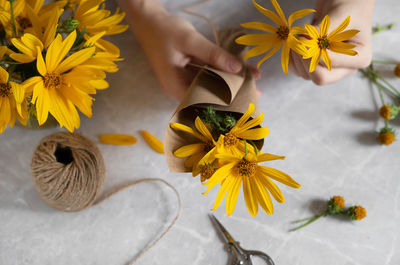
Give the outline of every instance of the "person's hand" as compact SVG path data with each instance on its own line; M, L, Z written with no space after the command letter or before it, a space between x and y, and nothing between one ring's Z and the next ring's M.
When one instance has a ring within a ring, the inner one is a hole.
M356 73L358 69L367 67L370 64L372 56L371 42L372 24L372 19L374 0L318 0L316 7L316 12L314 16L312 24L318 28L322 21L325 15L329 15L331 23L328 33L340 25L347 16L351 16L351 21L347 29L356 29L361 31L348 42L358 46L353 49L359 53L354 56L345 55L328 51L330 57L332 61L332 68L330 72L321 59L315 71L309 74L310 59L303 60L301 55L291 52L290 59L289 69L297 75L307 80L311 80L318 85L326 85L337 81L346 76Z
M194 67L190 67L190 63L201 65L207 64L221 70L232 73L238 73L242 68L242 64L239 59L229 53L207 39L202 35L187 21L179 17L170 14L163 9L158 1L152 0L146 0L140 5L135 5L141 0L124 0L121 4L131 4L131 8L127 5L125 8L128 14L128 19L138 40L150 62L153 68L164 93L175 97L180 101L184 95L198 68ZM129 12L129 8L134 9L136 8L135 12Z

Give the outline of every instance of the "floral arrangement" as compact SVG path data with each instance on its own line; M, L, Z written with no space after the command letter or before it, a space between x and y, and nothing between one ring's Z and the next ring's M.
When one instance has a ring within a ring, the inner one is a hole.
M287 174L274 168L259 165L259 163L286 158L285 157L261 152L262 142L269 132L268 127L259 127L264 118L263 113L253 119L251 117L255 109L254 103L250 103L247 111L239 118L237 114L225 111L216 111L210 106L204 109L198 109L199 116L195 118L195 129L181 123L171 123L170 128L192 135L196 140L192 143L181 147L173 152L176 157L186 158L185 166L191 168L193 176L200 175L200 181L207 186L206 194L220 183L221 185L212 210L216 210L226 194L226 211L228 216L232 214L235 208L240 189L243 183L244 199L249 212L253 217L257 215L259 205L268 214L273 214L273 206L270 194L280 203L284 203L284 198L280 189L272 180L277 181L294 188L298 188L301 186Z
M357 46L346 42L357 34L360 30L345 30L350 22L350 17L347 17L342 24L328 34L330 24L330 20L327 14L322 21L319 32L313 25L305 24L305 27L292 27L293 22L315 11L312 9L305 9L299 10L291 14L287 20L281 8L276 0L270 0L275 9L276 13L261 6L254 0L252 1L257 10L274 22L278 26L274 26L261 22L250 22L242 24L244 28L260 30L266 32L265 34L247 34L236 39L237 44L256 46L245 53L243 58L246 59L267 53L258 63L256 67L260 67L260 65L274 54L282 47L281 60L282 68L284 73L288 75L289 55L291 49L300 55L305 59L311 58L309 72L313 72L318 64L321 58L329 70L331 70L332 64L327 50L337 53L353 56L357 55L357 51L351 50Z
M17 119L22 125L29 126L31 119L36 120L42 126L52 115L60 126L71 132L80 127L80 119L77 109L88 117L92 116L93 95L98 89L107 89L108 83L104 80L107 72L117 72L118 68L114 61L121 61L119 48L102 37L124 32L128 26L119 24L125 15L118 10L113 14L104 7L104 0L60 0L45 4L43 0L0 0L0 134L8 125L12 127Z

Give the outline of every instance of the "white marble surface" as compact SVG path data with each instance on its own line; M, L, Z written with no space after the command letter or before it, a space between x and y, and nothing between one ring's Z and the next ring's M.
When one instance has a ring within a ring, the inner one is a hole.
M260 99L261 110L265 113L265 125L269 126L270 132L264 150L288 156L286 160L273 163L275 167L291 174L303 187L298 191L280 185L287 201L282 205L275 204L275 213L271 217L261 212L254 219L249 215L241 195L233 216L226 217L223 205L214 213L245 248L264 250L273 258L277 265L289 264L362 265L400 265L400 146L398 141L389 147L376 144L375 133L383 124L378 118L376 96L366 81L358 74L326 87L318 87L293 75L285 76L280 69L279 56L275 56L262 66L263 76L258 85L263 93ZM62 213L47 207L39 198L32 184L29 168L32 153L39 139L59 129L31 131L13 127L0 136L0 265L125 264L159 234L169 224L176 212L176 200L170 189L158 184L141 184L120 193L100 205L79 213ZM201 195L205 188L189 175L168 173L164 158L150 149L139 135L138 130L145 129L161 138L170 116L177 105L176 101L161 94L151 68L131 32L112 38L121 48L124 59L120 64L121 71L108 77L111 87L97 95L92 119L82 118L82 126L78 131L98 143L97 135L101 133L126 133L135 135L139 140L136 145L125 147L100 145L107 167L106 191L132 180L141 178L160 177L173 184L180 192L183 203L182 214L175 227L148 253L139 260L137 264L227 264L228 256L207 216L216 196L216 190L205 196ZM368 217L360 222L346 222L336 218L326 218L298 232L287 232L292 226L291 221L309 216L324 209L320 202L336 194L342 194L349 204L361 204L368 210ZM381 0L376 3L374 22L384 23L397 22L398 26L389 33L384 33L374 38L374 58L400 60L399 18L400 6L397 0ZM259 16L249 1L214 1L199 9L221 26L232 26ZM313 6L314 0L296 1L280 0L286 13L299 9ZM174 12L195 1L167 0L165 5ZM202 21L189 17L200 30L210 36L206 23ZM400 128L400 120L396 120L396 128ZM399 85L399 80L390 80Z

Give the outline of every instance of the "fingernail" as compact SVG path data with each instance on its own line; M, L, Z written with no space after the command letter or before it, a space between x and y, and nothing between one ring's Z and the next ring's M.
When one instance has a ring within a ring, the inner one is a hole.
M235 73L239 72L242 68L242 64L236 59L231 59L229 63L229 67L231 71Z
M258 96L260 97L262 94L262 93L258 88L256 91Z

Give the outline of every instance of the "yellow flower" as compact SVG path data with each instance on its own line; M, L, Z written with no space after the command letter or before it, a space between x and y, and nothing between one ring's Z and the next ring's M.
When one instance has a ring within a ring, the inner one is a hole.
M282 69L285 74L288 74L289 53L291 49L302 55L306 54L307 50L301 42L294 37L292 25L294 21L316 11L312 9L305 9L299 10L291 14L287 20L282 10L276 0L271 0L277 14L259 5L253 0L254 6L263 14L277 24L277 27L261 22L252 22L241 24L242 27L266 31L268 34L250 34L242 36L236 39L237 44L250 45L254 45L256 46L245 53L244 59L250 58L268 52L258 63L257 66L258 67L275 53L283 46L281 56Z
M7 0L0 0L0 33L3 31L5 31L6 35L11 36L12 34L11 20L10 9L10 2Z
M26 124L27 112L27 105L21 103L26 103L25 101L24 90L22 86L14 82L9 81L9 75L7 71L2 67L0 67L0 134L4 131L8 124L11 128L15 123L16 117L22 124Z
M122 20L126 16L124 12L120 13L118 8L114 15L109 15L112 13L108 10L104 9L104 5L101 9L100 6L105 0L81 0L79 4L74 13L74 18L80 22L78 27L80 31L86 30L90 35L93 35L105 31L107 35L111 35L121 33L127 30L128 26L126 25L118 25Z
M354 209L354 219L356 220L360 220L364 219L367 215L366 209L359 205L357 205Z
M64 41L59 34L50 45L46 54L46 61L44 61L41 52L38 51L37 64L37 70L41 76L36 76L31 78L26 81L33 91L32 100L36 107L37 117L39 125L42 125L47 119L49 111L59 123L61 127L64 126L71 132L80 126L80 119L76 107L86 116L91 117L92 113L91 109L93 98L88 95L90 91L84 86L84 81L82 86L76 80L92 80L92 76L87 76L85 72L76 71L76 68L91 57L95 51L95 47L86 48L74 53L66 58L64 58L70 50L76 38L76 31L73 31Z
M302 57L305 59L311 58L311 64L310 62L309 72L313 72L318 64L322 56L323 60L328 69L331 70L332 66L331 60L327 51L328 50L334 52L353 56L357 55L357 51L351 50L357 46L346 42L357 34L360 30L348 30L344 31L350 22L350 17L348 17L334 30L331 33L327 34L330 24L330 20L328 15L326 15L321 23L320 32L313 26L308 24L305 25L305 30L299 30L298 33L302 34L306 34L312 39L304 39L300 41L309 48L307 55Z
M213 151L214 153L216 143L207 127L201 120L198 116L195 121L195 126L198 131L196 131L189 127L185 125L177 123L171 123L170 127L176 130L182 131L190 134L197 138L201 142L184 146L174 151L174 155L181 158L188 157L188 158L185 162L185 167L193 169L197 166L200 161L204 157L208 154L209 159L207 159L207 163L210 160L214 160L211 155Z
M333 196L332 200L333 202L338 208L343 209L345 206L345 201L343 197L341 196Z
M216 210L219 206L226 193L227 193L226 202L226 210L228 216L232 214L235 208L237 198L243 182L243 189L244 197L249 213L254 217L258 211L258 204L260 204L264 211L269 214L273 214L273 206L271 198L268 192L269 191L278 202L283 203L284 198L278 186L270 180L272 179L294 188L300 188L300 184L295 181L288 175L278 170L268 167L257 165L261 162L280 159L284 159L284 157L265 153L257 155L253 153L248 153L245 157L226 154L217 154L216 157L222 161L225 161L223 166L218 169L204 185L208 185L207 191L203 194L206 194L219 183L223 182L218 194L212 210Z

